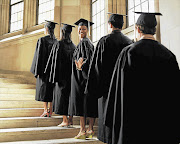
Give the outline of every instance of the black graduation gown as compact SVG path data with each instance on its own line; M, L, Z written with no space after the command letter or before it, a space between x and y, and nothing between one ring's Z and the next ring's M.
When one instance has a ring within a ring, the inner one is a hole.
M71 116L74 115L79 116L94 117L94 118L98 116L97 104L97 100L93 98L89 97L87 97L84 93L85 86L87 81L89 66L94 49L94 47L92 43L88 38L83 38L85 39L81 40L74 52L73 57L72 71L71 84L71 93L69 109L69 113ZM77 70L76 67L75 62L73 61L80 59L78 58L83 57L85 61L85 62L82 67L82 71Z
M52 102L53 96L53 86L50 82L49 84L49 75L45 73L44 73L48 59L50 53L54 43L58 40L54 39L52 39L48 34L47 36L41 37L37 42L36 48L33 60L30 71L32 72L37 79L36 84L36 93L35 100L39 101L48 102Z
M89 79L87 85L85 94L87 92L89 96L94 97L100 98L98 101L98 109L99 113L98 126L98 139L106 143L111 143L111 128L103 125L104 117L103 119L104 107L108 93L110 82L112 75L115 63L120 52L121 52L123 48L132 43L132 42L129 38L125 36L119 31L114 31L106 36L105 36L100 39L96 47L89 73Z
M59 42L59 49L57 53L57 57L56 64L57 64L56 68L56 72L55 77L56 77L55 82L54 93L53 106L53 110L55 113L56 114L64 115L68 115L69 98L71 89L71 81L72 65L72 61L73 53L76 47L72 42L68 42L65 40L63 40Z
M165 47L158 42L153 40L143 39L127 47L122 51L117 60L113 74L110 87L106 106L105 111L105 125L113 127L112 143L115 144L158 144L173 144L177 143L177 139L179 132L179 113L180 109L179 94L178 88L180 81L180 74L178 65L174 54Z

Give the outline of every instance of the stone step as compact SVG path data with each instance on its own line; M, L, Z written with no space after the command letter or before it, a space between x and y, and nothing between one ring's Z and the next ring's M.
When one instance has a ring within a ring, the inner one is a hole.
M0 94L0 101L3 100L35 100L35 95L20 94Z
M26 101L19 99L21 100L1 100L0 103L0 109L13 108L43 108L43 103L35 100L24 100Z
M42 108L10 108L8 109L0 109L0 118L15 117L37 117L41 115L43 113L44 109Z
M45 117L23 117L7 118L0 118L0 129L15 128L19 128L36 127L41 127L56 126L62 122L63 116L53 116L49 118ZM75 116L73 118L73 123L74 125L78 125L80 124L79 117Z
M22 78L18 79L10 78L0 78L0 83L6 83L19 84L28 84L29 83L28 80Z
M28 84L35 84L36 83L36 79L34 77L32 73L28 72L24 72L10 71L4 71L0 70L0 78L4 78L17 79L21 79L25 80Z
M36 140L42 140L57 139L68 138L72 138L77 135L80 129L80 126L74 126L71 128L65 128L54 126L56 127L40 127L26 128L22 128L0 129L0 142L10 142L19 141ZM97 134L97 126L94 127L95 133L96 136Z
M25 141L9 142L5 142L1 144L106 144L100 141L95 137L92 138L94 139L85 139L87 140L77 139L71 138L59 139L45 140L29 141Z
M35 89L25 89L11 88L0 88L0 94L30 94L35 95Z
M34 89L37 87L33 84L19 84L5 83L0 83L0 88L12 88L25 89Z

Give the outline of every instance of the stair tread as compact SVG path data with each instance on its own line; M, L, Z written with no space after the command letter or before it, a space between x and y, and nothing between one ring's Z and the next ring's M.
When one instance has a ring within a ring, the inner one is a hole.
M4 129L0 129L0 133L8 133L11 132L9 133L20 132L28 132L32 131L30 132L35 131L42 131L57 130L66 130L79 129L80 127L80 125L72 125L74 126L69 128L65 127L52 126L46 127L37 127L23 128L12 128ZM94 128L97 128L97 126L94 126Z
M24 141L10 142L6 142L2 144L33 144L31 143L36 144L56 144L60 143L64 144L68 143L69 144L73 143L71 144L85 143L96 142L100 142L97 144L104 144L104 143L99 141L95 136L93 139L89 139L85 140L79 139L70 138L58 139L44 140L28 141ZM92 144L96 144L98 143L94 143Z
M6 118L0 118L0 122L2 120L18 120L31 119L53 119L51 118L55 119L63 118L63 116L53 116L50 118L44 117L14 117L8 118L10 117ZM77 118L79 116L73 116L73 118Z

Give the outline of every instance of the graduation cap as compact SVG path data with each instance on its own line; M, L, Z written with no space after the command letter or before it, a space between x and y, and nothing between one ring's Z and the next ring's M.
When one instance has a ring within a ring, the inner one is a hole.
M67 32L71 33L72 32L72 28L76 26L74 26L69 24L64 23L60 23L64 25L63 26L61 29Z
M156 13L142 12L135 12L133 13L140 14L141 14L138 19L136 23L138 25L143 25L148 27L151 28L155 27L157 25L157 21L155 16L158 15L162 16L162 14L160 13Z
M46 23L45 26L46 26L51 29L54 29L56 24L59 24L57 23L52 21L46 20L45 19Z
M95 24L94 23L85 19L82 18L80 19L76 22L73 24L80 26L84 26L85 25L88 29L91 25Z
M109 22L115 27L118 28L122 28L124 22L123 17L123 16L127 16L127 15L112 13L108 12L107 14L111 14L108 21Z

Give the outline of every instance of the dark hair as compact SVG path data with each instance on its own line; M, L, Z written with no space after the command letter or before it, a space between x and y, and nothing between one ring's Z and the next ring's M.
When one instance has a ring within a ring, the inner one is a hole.
M156 27L149 28L149 27L142 25L136 25L140 30L143 34L149 34L154 35L156 32Z
M108 22L110 23L116 28L122 29L123 25L123 23L118 23L110 21Z
M47 28L48 28L48 33L49 33L51 38L55 39L54 30L55 27L52 27L47 24L46 23L44 27Z
M66 41L64 42L71 43L72 42L71 37L71 33L66 31L62 29L61 32L61 40Z

